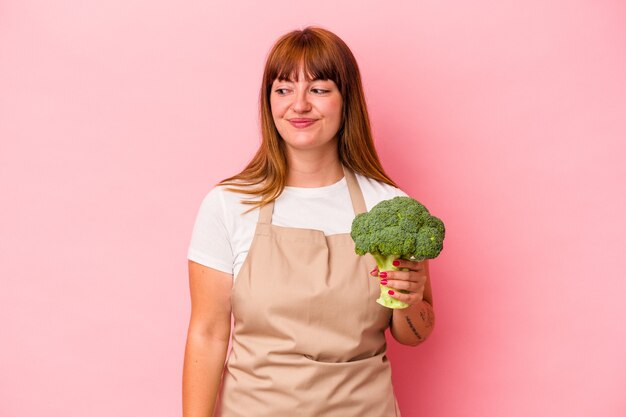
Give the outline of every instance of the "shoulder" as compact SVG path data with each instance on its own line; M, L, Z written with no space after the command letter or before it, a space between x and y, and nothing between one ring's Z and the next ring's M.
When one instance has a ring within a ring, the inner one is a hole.
M407 196L407 194L402 190L398 188L374 179L358 174L355 175L361 188L365 201L368 210L381 201L393 198L397 196Z
M243 201L253 201L257 199L257 197L252 195L230 190L231 186L217 184L205 194L201 204L201 209L208 210L216 214L219 214L224 217L230 217L237 214L242 214L252 207L248 204L244 204Z
M247 232L245 218L237 214L246 211L249 207L240 203L241 196L226 190L227 187L216 185L207 192L202 200L196 217L188 250L188 259L200 264L228 273L232 273L236 254L234 250L243 233Z

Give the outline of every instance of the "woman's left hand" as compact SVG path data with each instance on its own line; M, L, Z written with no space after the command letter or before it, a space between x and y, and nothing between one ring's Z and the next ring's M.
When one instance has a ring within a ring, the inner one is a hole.
M398 259L394 263L395 267L401 269L396 271L387 271L379 272L377 267L369 273L375 277L379 277L382 285L389 287L393 294L388 294L392 297L411 305L420 302L423 298L427 275L425 264L426 260L420 262Z

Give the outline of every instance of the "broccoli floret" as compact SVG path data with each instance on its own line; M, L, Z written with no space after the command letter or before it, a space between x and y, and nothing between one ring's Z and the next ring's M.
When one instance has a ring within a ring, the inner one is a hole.
M355 252L359 255L370 253L376 261L379 271L399 270L391 263L396 259L415 259L419 261L437 257L443 248L443 242L445 235L445 228L443 222L438 218L430 214L426 207L414 199L409 197L398 196L392 199L382 201L373 207L369 212L358 214L353 221L351 231L351 236L355 243ZM381 305L391 308L407 308L407 304L389 296L387 292L389 288L381 285L381 297L376 301Z

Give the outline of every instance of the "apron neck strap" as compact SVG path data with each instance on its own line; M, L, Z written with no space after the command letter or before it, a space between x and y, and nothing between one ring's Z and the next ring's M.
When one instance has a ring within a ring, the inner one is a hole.
M273 211L274 205L274 201L271 201L271 202L261 207L260 210L259 216L258 223L265 224L271 224L271 222Z
M363 213L367 211L366 206L362 192L355 175L353 171L343 165L343 169L351 199L355 215L358 214Z
M355 175L352 170L351 170L344 165L342 165L354 211L356 215L367 211L366 206L362 192ZM274 200L260 208L259 218L258 222L264 224L271 224L274 205Z

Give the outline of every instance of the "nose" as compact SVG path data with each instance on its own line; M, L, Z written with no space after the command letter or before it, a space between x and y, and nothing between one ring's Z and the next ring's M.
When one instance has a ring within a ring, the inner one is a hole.
M292 106L293 111L297 113L304 113L310 111L311 107L311 103L308 100L307 92L306 88L299 88L296 92Z

